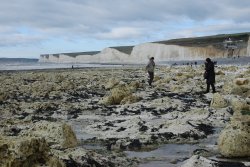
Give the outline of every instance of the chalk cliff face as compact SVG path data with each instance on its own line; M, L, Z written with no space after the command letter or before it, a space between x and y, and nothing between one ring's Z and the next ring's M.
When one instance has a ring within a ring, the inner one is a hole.
M115 49L111 48L106 48L103 50L98 54L95 56L98 56L98 59L100 63L126 63L128 60L129 55L121 52Z
M249 36L248 42L247 51L247 55L250 56L250 38Z
M155 60L164 61L169 61L188 60L196 60L203 59L206 57L224 57L223 52L222 50L219 50L211 46L205 47L190 47L174 45L157 44L153 43L145 43L147 44L142 44L134 47L131 56L140 60L145 60L145 58L154 57L157 59Z
M39 61L42 62L65 63L126 63L130 63L134 64L147 62L149 57L155 57L155 60L159 62L162 61L169 61L192 60L202 60L208 57L215 58L223 58L237 56L250 56L250 46L249 35L243 34L240 46L231 50L223 46L223 42L224 38L221 37L217 40L215 36L211 37L196 39L197 38L189 39L183 39L184 41L179 40L171 41L172 40L149 43L140 44L135 46L123 47L112 47L103 49L101 52L83 52L78 54L76 53L55 54L41 55ZM239 42L242 37L238 37Z

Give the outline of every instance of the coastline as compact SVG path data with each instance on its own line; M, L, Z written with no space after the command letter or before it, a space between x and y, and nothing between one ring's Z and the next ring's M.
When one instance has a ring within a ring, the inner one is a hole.
M47 140L55 158L62 163L66 161L63 157L73 154L73 159L67 158L67 162L86 163L81 161L77 161L80 157L90 162L90 157L84 155L94 152L92 160L101 165L108 163L119 164L123 166L137 166L141 163L166 162L171 166L186 164L186 160L196 155L195 150L190 151L192 155L184 154L184 158L167 154L171 158L161 157L148 157L144 158L129 156L135 151L141 151L143 155L145 150L153 150L166 144L191 144L196 146L200 144L205 151L201 155L212 161L214 156L220 156L217 140L219 133L229 122L232 115L232 104L223 105L219 103L213 106L214 94L203 94L205 83L203 79L203 67L199 65L197 67L183 66L157 66L155 73L155 80L152 88L147 85L147 74L142 66L100 67L89 67L70 69L72 68L36 70L10 71L0 71L0 78L3 85L0 98L2 117L0 124L3 128L0 139L11 140L16 137L24 139L26 135L38 138L42 136ZM231 90L238 89L233 80L238 76L249 77L249 66L243 66L219 65L216 69L216 86L220 96L230 101L238 96ZM58 138L58 133L51 129L60 129L62 122L71 127L75 135L74 144L68 145L66 151L60 152L61 143L49 135L48 131ZM202 141L215 135L215 138L207 143ZM34 125L38 131L42 128L42 133L32 132ZM101 151L97 149L99 143L102 147ZM241 163L248 160L244 159L236 163ZM88 149L90 145L94 145L93 149ZM241 94L242 98L246 98L245 94ZM118 149L122 154L115 153ZM109 151L109 155L102 153ZM106 158L105 162L100 160ZM115 160L109 157L114 156ZM132 151L127 153L123 151Z

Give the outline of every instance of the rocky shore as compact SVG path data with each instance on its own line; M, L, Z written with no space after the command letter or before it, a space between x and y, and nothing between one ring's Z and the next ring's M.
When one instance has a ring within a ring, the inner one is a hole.
M250 166L250 77L250 66L229 66L225 65L216 67L216 83L217 93L203 94L206 85L203 77L204 66L157 66L153 87L149 87L147 83L147 75L143 67L128 66L109 68L96 68L49 70L32 71L0 72L0 80L1 84L0 91L0 167L37 166L68 167L77 166L138 166L149 163L154 159L158 161L169 161L170 166L180 166L184 167L195 166L217 166L221 167L234 166ZM154 150L166 144L177 144L181 145L188 144L200 147L188 155L168 160L157 159L157 157L142 158L134 156L127 156L130 151L142 152ZM217 136L215 142L208 140L212 136Z

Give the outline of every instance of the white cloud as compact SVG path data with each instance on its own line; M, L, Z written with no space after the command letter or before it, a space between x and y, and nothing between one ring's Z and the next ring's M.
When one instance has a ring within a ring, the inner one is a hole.
M128 38L129 39L137 37L141 35L142 33L142 29L130 27L117 27L119 28L114 28L109 32L100 33L96 35L98 37L96 38L107 39L124 39Z
M29 45L33 45L39 43L44 40L45 40L44 37L40 36L33 36L21 34L13 34L9 35L5 34L7 35L0 35L0 47L15 46L22 45L24 46Z
M74 39L92 39L97 40L101 39L110 41L114 40L122 40L126 43L133 38L132 40L140 42L143 40L151 41L168 39L174 37L184 37L233 32L249 31L250 20L248 16L250 12L250 0L201 0L108 0L58 0L54 1L48 0L9 0L1 2L0 9L1 13L0 20L0 47L37 43L47 41L51 39L58 38L63 40ZM24 27L36 33L27 33L23 34L17 30L20 27ZM210 20L216 21L212 24L205 24ZM186 20L191 21L186 26Z

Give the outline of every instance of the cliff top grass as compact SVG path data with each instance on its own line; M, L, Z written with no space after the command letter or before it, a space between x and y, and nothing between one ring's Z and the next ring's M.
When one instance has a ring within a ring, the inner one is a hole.
M118 46L114 47L109 47L115 49L123 53L128 54L130 55L132 51L134 46Z
M249 38L250 32L245 32L247 33L228 34L221 34L210 36L199 37L189 38L185 38L173 39L164 41L160 41L152 42L153 43L157 43L169 45L174 45L187 46L202 47L212 45L217 45L218 47L221 45L223 45L223 41L224 41L229 38L231 38L232 41L238 41L242 40L243 43L247 43Z
M89 52L81 52L67 53L63 53L51 54L52 55L59 58L60 55L66 55L72 57L76 57L80 55L94 55L100 53L100 51L91 51ZM49 56L50 54L43 54L40 56Z
M239 41L241 40L243 44L248 42L250 34L250 32L246 32L244 33L226 34L221 34L210 36L199 37L185 38L174 39L161 41L151 42L153 43L157 43L169 45L174 45L200 47L204 47L206 46L213 45L218 48L222 48L223 46L223 41L227 40L225 39L231 38L232 41ZM119 51L127 54L131 54L132 51L134 46L116 46L114 47L109 47Z

